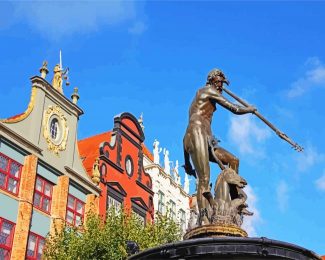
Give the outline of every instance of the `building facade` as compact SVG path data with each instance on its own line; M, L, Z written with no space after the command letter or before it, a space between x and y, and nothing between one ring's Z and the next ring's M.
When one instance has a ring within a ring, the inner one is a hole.
M180 176L178 170L178 161L176 161L175 166L170 168L169 153L166 149L163 150L158 148L159 142L155 139L153 154L151 154L146 148L144 159L144 165L145 171L152 177L154 196L154 208L157 213L162 214L167 214L174 220L180 224L183 234L186 232L190 215L190 196L181 184ZM159 153L163 151L164 159L164 168L160 164ZM188 187L188 183L183 184ZM186 180L188 182L188 178L185 178Z
M59 65L55 67L52 85L45 79L48 71L46 62L41 69L41 77L35 76L31 78L31 98L27 109L24 113L5 119L0 120L0 252L0 259L4 260L11 259L40 259L44 244L44 238L48 233L61 228L64 223L76 226L80 225L85 219L87 211L92 210L98 212L98 198L100 194L100 188L95 185L89 177L82 164L78 150L77 142L77 126L79 118L84 112L77 106L78 93L76 88L71 100L64 96L62 88L63 72Z
M114 127L112 131L107 132L90 137L79 141L78 145L85 169L92 178L98 178L99 185L102 191L99 201L99 212L103 217L111 206L118 209L122 206L126 209L135 213L143 222L152 221L154 216L152 182L151 178L145 171L143 165L144 133L137 119L131 113L122 113L114 118Z

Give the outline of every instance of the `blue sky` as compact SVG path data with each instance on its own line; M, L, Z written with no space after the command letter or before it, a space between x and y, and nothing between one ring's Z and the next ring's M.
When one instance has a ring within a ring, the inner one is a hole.
M170 151L170 160L183 162L182 141L188 118L188 108L197 89L205 83L207 73L214 67L221 68L230 80L230 89L257 107L260 112L295 141L305 147L304 153L298 154L254 116L235 116L219 107L214 115L212 128L222 145L240 158L240 174L246 178L249 184L247 191L250 197L249 204L255 215L246 219L246 227L250 234L295 243L325 255L325 227L324 223L325 205L325 115L324 111L325 87L325 2L212 2L176 1L80 2L76 1L64 2L0 2L0 58L1 94L0 113L2 118L22 112L26 108L30 93L29 77L36 75L44 59L48 60L51 70L59 60L59 49L63 51L63 65L70 67L70 86L63 90L68 97L75 86L79 86L80 98L79 105L86 111L79 124L79 139L112 129L114 115L127 111L139 116L143 111L147 146L151 148L155 138ZM214 182L219 170L213 166L212 173ZM237 127L243 125L245 130L239 132ZM194 192L194 183L192 179L190 191ZM53 77L49 73L48 81Z

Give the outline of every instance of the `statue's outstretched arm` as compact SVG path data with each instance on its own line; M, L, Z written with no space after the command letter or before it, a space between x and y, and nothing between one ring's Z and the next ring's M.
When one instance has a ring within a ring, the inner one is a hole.
M256 111L256 108L252 107L253 106L246 107L235 104L231 102L214 89L210 88L209 87L208 93L211 99L212 99L217 102L217 103L230 111L235 114L239 115L248 113L252 113Z

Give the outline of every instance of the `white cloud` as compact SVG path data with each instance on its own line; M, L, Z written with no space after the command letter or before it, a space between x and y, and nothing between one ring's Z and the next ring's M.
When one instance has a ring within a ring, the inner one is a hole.
M310 68L306 71L304 75L291 84L291 88L289 90L287 94L289 98L294 98L302 95L310 89L314 87L325 87L325 67L317 57L314 57L307 60L306 65Z
M296 155L297 167L298 171L303 172L307 170L311 167L320 162L324 161L325 157L325 154L318 152L317 149L310 145L308 145L304 150L304 151Z
M255 214L252 216L245 216L244 219L242 227L248 234L249 237L254 237L258 236L256 229L257 225L262 222L262 219L259 211L256 206L258 199L250 185L247 185L244 189L247 195L247 202L249 211L253 212Z
M276 190L277 201L279 209L283 212L285 211L288 205L289 198L288 187L287 183L283 180L281 180L278 184Z
M325 191L325 172L320 178L316 180L315 184L316 186L319 190Z
M66 1L46 1L16 1L12 2L13 7L15 10L15 19L26 22L34 29L35 29L47 37L53 39L57 39L71 34L80 33L86 33L96 31L100 26L115 25L130 20L134 21L137 16L137 3L134 1L123 1L119 0L111 1L78 1L74 0Z
M259 127L252 119L251 115L243 115L241 116L232 116L230 120L231 121L231 125L229 129L228 136L233 143L238 146L239 150L242 154L256 154L260 153L261 147L258 146L258 143L261 143L271 136L270 130L265 127Z

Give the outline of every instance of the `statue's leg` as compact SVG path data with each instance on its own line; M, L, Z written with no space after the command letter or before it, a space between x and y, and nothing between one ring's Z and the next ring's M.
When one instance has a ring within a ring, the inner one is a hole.
M238 173L239 169L239 159L237 158L232 154L223 148L218 146L219 147L214 148L214 152L215 154L224 165L227 165ZM210 157L211 161L214 161L214 159Z
M203 211L208 209L208 202L203 195L204 192L209 192L210 190L209 186L210 178L210 174L209 157L207 137L205 133L203 132L201 128L196 128L198 129L193 129L192 142L193 145L190 153L193 164L197 174L198 180L197 196L197 200L199 211L199 215ZM203 221L204 224L208 224L209 222L208 218L204 216Z

